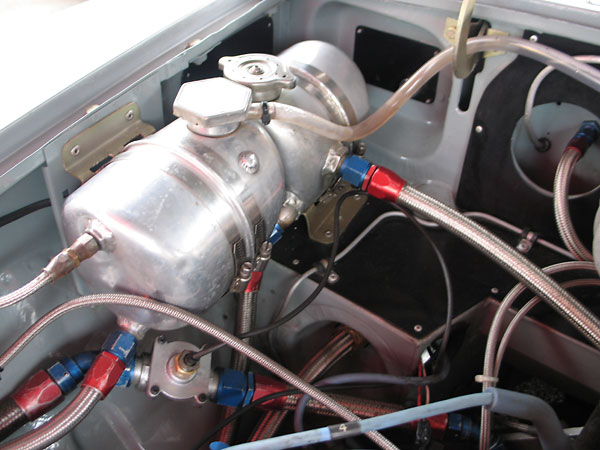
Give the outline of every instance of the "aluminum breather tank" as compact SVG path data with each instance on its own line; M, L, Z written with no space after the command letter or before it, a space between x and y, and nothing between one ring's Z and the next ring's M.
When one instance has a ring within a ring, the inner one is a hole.
M285 203L299 214L314 202L329 186L333 177L324 167L332 147L338 152L340 145L293 126L275 121L265 127L258 121L246 121L245 116L251 101L276 101L289 103L343 124L354 123L368 111L366 87L360 71L347 56L329 44L313 40L294 45L279 57L257 54L222 58L220 64L226 78L216 78L183 84L174 104L174 114L181 117L149 137L130 144L104 168L67 198L63 212L66 239L71 240L87 230L99 237L103 249L78 269L91 290L98 293L117 292L143 295L197 312L207 309L228 292L242 262L252 261L261 243L268 238ZM123 325L164 330L182 327L180 322L143 310L113 307Z

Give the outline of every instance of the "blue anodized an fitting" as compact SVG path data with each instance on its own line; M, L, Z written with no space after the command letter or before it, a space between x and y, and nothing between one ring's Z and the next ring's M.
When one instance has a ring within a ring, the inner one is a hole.
M239 407L249 404L254 394L255 386L254 376L251 371L247 374L240 371L229 369L223 369L219 371L219 381L214 400L217 404L226 406Z
M340 168L339 174L341 178L356 187L362 187L363 182L368 173L368 172L372 165L370 162L365 159L355 155L351 155L345 158Z
M74 390L77 385L83 378L90 366L97 353L98 352L84 352L77 355L72 358L68 357L63 358L52 365L46 371L59 387L64 395Z
M102 346L101 350L108 352L117 357L127 365L131 359L135 357L137 345L136 338L131 334L121 330L118 330L111 333L106 339Z
M269 242L274 245L275 244L282 238L284 231L284 230L279 224L275 224L274 228L269 238Z
M133 379L136 363L136 358L135 356L131 358L122 374L115 385L115 387L129 387Z

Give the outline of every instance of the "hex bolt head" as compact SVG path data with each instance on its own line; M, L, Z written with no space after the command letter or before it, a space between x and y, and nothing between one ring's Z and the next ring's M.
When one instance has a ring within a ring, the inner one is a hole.
M258 172L260 164L258 157L254 152L249 151L245 151L238 155L238 163L244 170L246 172L250 174L254 174Z
M340 279L340 275L335 272L331 272L328 277L328 284L336 284Z

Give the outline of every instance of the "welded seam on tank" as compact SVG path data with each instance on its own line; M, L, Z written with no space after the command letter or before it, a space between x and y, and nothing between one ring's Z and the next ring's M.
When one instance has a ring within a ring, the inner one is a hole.
M209 187L214 189L230 207L233 213L234 220L244 243L246 253L246 257L251 258L255 253L254 228L247 215L237 196L225 183L221 177L208 166L201 163L193 157L180 150L175 148L168 149L174 156L196 168L204 177L203 179Z

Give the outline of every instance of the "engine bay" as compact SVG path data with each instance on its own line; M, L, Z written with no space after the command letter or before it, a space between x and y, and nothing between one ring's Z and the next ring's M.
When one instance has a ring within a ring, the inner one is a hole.
M600 340L598 207L600 163L600 8L538 1L426 1L228 0L209 3L128 51L1 130L3 145L0 167L0 310L0 448L130 449L199 448L281 449L294 447L414 449L600 449Z

